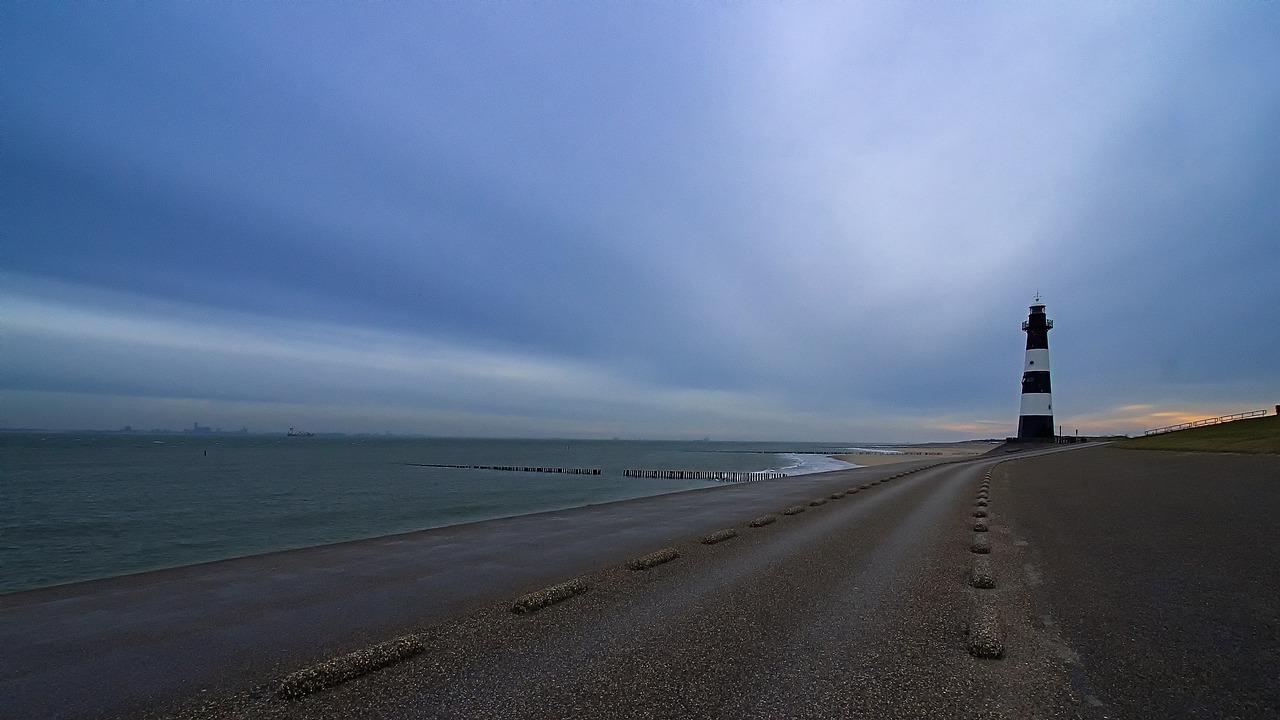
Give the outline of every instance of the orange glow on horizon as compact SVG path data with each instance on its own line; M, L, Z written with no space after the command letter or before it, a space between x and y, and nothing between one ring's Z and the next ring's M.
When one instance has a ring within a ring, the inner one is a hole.
M1259 410L1256 406L1245 407L1236 405L1164 407L1151 404L1121 406L1093 413L1055 417L1055 429L1060 426L1064 435L1099 436L1130 435L1139 436L1148 430L1187 423L1209 418ZM1017 428L1016 417L1013 421L977 420L945 420L929 423L931 428L974 438L1000 438L1015 435Z

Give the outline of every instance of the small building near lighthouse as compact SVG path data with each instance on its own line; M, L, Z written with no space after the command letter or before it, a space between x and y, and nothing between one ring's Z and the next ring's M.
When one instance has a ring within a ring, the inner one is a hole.
M1023 442L1055 442L1048 344L1048 331L1054 326L1045 313L1045 307L1038 294L1029 309L1029 317L1021 326L1026 335L1026 353L1022 378L1021 403L1017 440Z

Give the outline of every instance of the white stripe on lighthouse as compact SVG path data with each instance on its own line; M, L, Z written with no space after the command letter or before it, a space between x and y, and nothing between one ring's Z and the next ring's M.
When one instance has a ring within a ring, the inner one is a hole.
M1025 393L1021 395L1021 407L1020 416L1045 415L1052 415L1052 402L1050 393Z
M1049 371L1049 358L1048 349L1027 349L1026 354L1024 372L1031 371Z

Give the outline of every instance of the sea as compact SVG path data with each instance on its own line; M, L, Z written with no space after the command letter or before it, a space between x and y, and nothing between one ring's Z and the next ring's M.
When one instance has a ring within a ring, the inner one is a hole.
M0 433L0 594L242 556L716 486L716 481L628 477L625 470L774 471L794 475L857 467L827 456L863 447L833 444L691 441L451 439L348 436L265 436L222 434ZM599 469L599 475L478 469L469 466Z

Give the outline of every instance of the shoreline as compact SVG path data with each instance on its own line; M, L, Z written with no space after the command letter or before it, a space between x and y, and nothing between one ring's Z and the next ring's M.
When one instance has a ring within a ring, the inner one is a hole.
M97 509L108 530L57 532L59 525L25 544L21 526L14 531L14 546L0 554L9 572L0 581L0 597L39 589L381 537L715 486L707 470L784 472L793 477L851 467L830 455L849 446L755 445L640 443L666 453L651 466L691 470L687 479L636 480L622 477L621 467L649 467L643 454L629 449L617 460L588 444L565 451L542 442L496 446L497 455L486 457L490 444L445 448L449 469L406 467L436 461L437 447L408 441L382 442L349 454L344 443L235 442L221 446L195 436L178 441L192 447L138 446L117 439L49 450L40 442L16 456L31 492L39 491L39 473L58 468L48 460L65 451L84 461L99 482L80 481L54 490L52 496L69 508L80 502L99 502L92 494L108 478L116 480L114 467L95 465L104 454L122 449L137 459L138 473L170 477L163 485L167 500L180 510L163 525L141 521L128 509L149 500L130 479ZM602 465L606 474L597 476L498 473L452 469L459 461L492 465ZM380 467L372 468L371 492L351 494L340 474L362 472L351 458L382 459L383 449L394 451ZM278 482L265 467L294 473L311 480ZM36 513L32 527L43 521L66 523L67 512L60 515ZM690 455L684 451L747 453L751 456ZM216 524L207 518L228 517L227 524Z
M609 506L622 506L627 504L707 492L765 481L724 483L707 481L703 486L636 497L593 502L429 526L389 533L342 539L292 547L285 547L173 565L160 566L117 574L84 578L0 592L0 608L7 606L9 601L23 595L42 593L57 593L65 589L102 584L129 583L136 579L172 574L175 578L213 566L251 561L272 557L319 552L342 547L381 543L444 531L449 531L493 523L534 518ZM886 461L861 464L834 454L805 452L797 454L827 457L851 463L854 467L842 467L789 474L773 479L781 482L817 479L836 473L911 462L944 462L962 457L941 457L918 453L887 454L883 453L869 453L874 457L884 457ZM760 451L768 454L787 455L783 452ZM848 456L866 459L868 455Z
M706 534L708 528L732 526L861 483L873 483L890 475L889 470L861 468L752 483L732 484L320 546L281 551L0 595L0 599L0 692L18 701L14 715L48 701L42 688L64 687L68 714L131 715L156 701L186 695L190 687L233 687L271 677L282 664L300 665L318 662L345 648L358 647L463 613L502 597L512 597ZM166 667L166 673L137 675L138 667ZM922 468L938 462L920 459L915 466Z
M586 498L579 502L541 507L534 509L510 509L515 511L457 520L452 519L413 527L353 536L336 534L320 541L252 548L247 551L233 551L221 555L198 557L183 561L128 568L121 572L82 575L43 583L0 589L0 603L14 595L156 573L168 572L281 553L294 553L346 544L373 541L493 521L499 521L550 513L571 511L582 508L713 489L724 485L761 481L757 480L722 481L709 479L698 479L695 486L673 490L667 489L649 494L618 498L603 497ZM799 465L777 470L762 470L758 472L784 472L786 477L796 479L860 467L856 465L823 466L833 456L827 453L807 451L794 453L770 450L759 453L782 457L802 458ZM448 466L452 468L470 468L470 466Z

